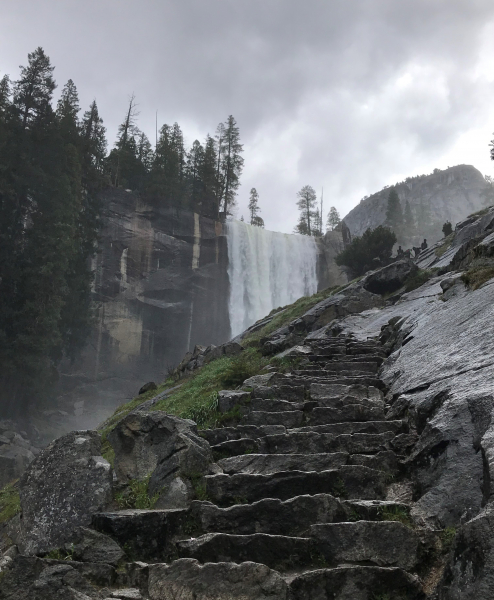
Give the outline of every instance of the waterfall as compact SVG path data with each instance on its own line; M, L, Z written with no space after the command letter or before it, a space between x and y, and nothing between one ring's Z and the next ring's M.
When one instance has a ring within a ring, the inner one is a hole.
M238 221L227 222L228 266L228 273L230 285L229 312L232 337L236 336L258 320L268 315L272 309L292 303L301 297L314 294L317 290L317 246L313 237L267 231L261 228Z

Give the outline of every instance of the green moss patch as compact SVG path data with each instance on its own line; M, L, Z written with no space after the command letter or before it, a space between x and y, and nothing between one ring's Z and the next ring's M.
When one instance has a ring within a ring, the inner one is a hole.
M4 487L0 492L0 524L6 522L19 513L21 509L18 485L18 480L15 480Z

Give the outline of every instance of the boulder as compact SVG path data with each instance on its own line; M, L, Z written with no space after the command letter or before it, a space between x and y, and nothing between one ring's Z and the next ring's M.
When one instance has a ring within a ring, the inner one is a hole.
M250 392L240 391L223 390L218 393L218 408L219 412L224 413L228 412L232 410L237 406L244 405L250 401L251 396Z
M208 442L198 435L196 425L193 421L179 418L160 411L135 411L120 421L108 437L115 452L115 471L119 481L142 480L149 476L149 495L160 493L159 508L180 508L186 506L193 497L193 490L190 480L207 472L213 456Z
M367 275L361 283L363 288L369 292L381 295L393 292L400 288L408 277L414 275L419 269L412 260L406 259L402 259L375 271Z
M26 599L41 600L90 600L100 597L96 588L88 582L78 570L78 564L71 561L63 561L45 560L35 557L16 556L1 579L0 596L1 600L22 600Z
M21 549L24 554L37 554L61 547L73 534L77 527L89 525L93 513L103 510L110 502L112 497L112 470L110 464L101 457L101 437L96 431L75 431L55 440L34 459L20 481L20 493L22 514Z
M228 357L235 356L239 355L243 350L243 348L239 343L235 342L229 342L223 345L222 346L223 350L223 354Z
M140 395L152 390L156 390L158 386L157 386L155 382L151 381L142 386L139 390L138 395Z
M459 531L453 545L440 587L440 600L474 600L493 597L494 583L494 510L491 503L478 515L463 526Z
M152 600L211 600L231 600L235 598L246 600L287 600L287 585L280 574L264 565L251 562L244 562L240 564L223 562L219 563L209 563L202 565L196 560L187 558L174 561L171 565L159 564L149 566L149 595Z
M65 550L71 553L73 560L85 562L96 563L100 562L116 566L124 557L125 553L113 539L104 534L85 527L79 527L70 542L65 544Z

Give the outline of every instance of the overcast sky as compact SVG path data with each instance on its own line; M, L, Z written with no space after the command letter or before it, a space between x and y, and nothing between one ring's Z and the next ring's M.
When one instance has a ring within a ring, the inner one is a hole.
M306 183L324 192L325 212L334 204L343 216L363 197L406 177L462 163L475 165L483 174L494 175L494 162L489 161L489 145L494 129L494 0L0 0L0 72L17 79L20 65L27 64L27 53L42 45L54 65L58 89L71 77L76 83L84 110L95 97L113 145L118 124L122 121L130 94L134 91L140 109L139 125L153 141L156 109L159 124L179 122L189 144L214 132L217 124L232 113L239 124L245 159L238 214L246 217L249 189L256 186L267 229L291 232L297 222L296 193Z

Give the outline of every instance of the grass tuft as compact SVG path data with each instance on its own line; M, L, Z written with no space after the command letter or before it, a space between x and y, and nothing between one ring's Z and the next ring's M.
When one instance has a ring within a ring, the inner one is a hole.
M494 277L494 266L476 266L462 274L461 279L471 290L475 290L488 281Z
M20 499L18 487L18 479L6 485L3 489L0 490L0 524L5 522L11 519L21 511Z
M124 492L120 492L115 495L115 501L120 509L150 509L154 506L159 497L158 493L150 497L148 491L150 476L149 474L144 480L131 480L128 485L128 487Z
M386 521L392 521L399 522L408 527L413 528L414 526L412 519L410 517L409 512L405 508L398 506L391 507L384 507L379 510L379 516L381 520Z

